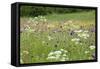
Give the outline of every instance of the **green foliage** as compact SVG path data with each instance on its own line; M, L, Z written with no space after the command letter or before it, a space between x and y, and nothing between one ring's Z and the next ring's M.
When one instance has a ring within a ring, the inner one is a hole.
M60 7L51 7L37 6L21 6L20 11L20 16L29 16L34 17L40 15L41 15L53 14L54 13L58 14L61 13L59 14L63 13L67 13L80 12L87 11L91 11L93 9L86 9L72 8L66 8L62 7L64 8Z

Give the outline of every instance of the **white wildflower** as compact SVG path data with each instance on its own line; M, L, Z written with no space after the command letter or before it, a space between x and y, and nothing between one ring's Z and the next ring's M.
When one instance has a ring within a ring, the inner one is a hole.
M38 17L34 17L34 19L38 19Z
M48 56L52 56L54 53L55 52L50 52L48 55Z
M66 61L66 58L64 57L59 60L61 61Z
M43 41L42 41L43 44L47 42Z
M85 54L89 53L89 51L85 51Z
M30 28L29 25L26 25L25 31L26 30L27 32Z
M77 35L80 37L82 37L82 35L80 34Z
M62 51L64 51L64 49L59 49Z
M92 50L96 48L94 47L96 46L92 45L89 47L91 51Z
M63 52L59 51L56 51L53 53L57 54L61 54Z
M84 30L76 30L73 32L79 33L83 31Z
M87 39L87 37L82 37L85 39Z
M63 50L65 49L60 49L60 51L67 53L69 51Z
M48 36L48 40L52 40L53 38L50 36Z
M67 57L66 53L67 51L63 49L59 49L61 50L51 52L49 53L47 59L50 60L48 59L53 60L51 59L56 60L57 60L61 61L66 60L66 55Z
M46 59L56 59L56 57L54 56L50 56Z
M70 40L72 41L79 41L81 39L77 38L73 38L73 39Z
M78 36L82 38L87 39L89 36L89 34L85 33L79 33Z
M82 36L85 37L89 37L89 34L83 33Z
M62 54L57 54L55 55L56 59L59 59L61 55Z
M22 59L20 59L20 63L24 63Z
M66 57L68 55L64 54L62 56Z
M29 52L27 51L23 51L24 54L29 54Z

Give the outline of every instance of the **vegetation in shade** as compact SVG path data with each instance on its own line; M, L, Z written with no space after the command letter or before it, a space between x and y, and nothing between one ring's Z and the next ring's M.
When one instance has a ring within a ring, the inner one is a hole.
M29 16L34 17L40 15L44 15L53 14L57 13L55 14L59 14L63 13L61 14L68 13L74 13L72 12L76 13L74 12L79 12L92 11L94 9L88 9L90 8L85 9L77 8L66 8L62 7L64 8L60 7L53 7L39 6L21 6L20 9L20 16L24 17L25 16Z
M52 14L48 12L44 15L40 15L39 11L38 14L39 15L31 15L30 11L26 10L28 11L24 12L25 11L24 6L21 10L22 15L21 13L20 24L20 59L21 64L30 63L52 62L67 61L85 60L91 60L95 59L95 13L93 10L89 11L88 9L79 11L76 12L73 8L74 12L69 13L68 11L68 14L66 9L66 12L58 13L60 8L54 12L53 9L56 10L55 9L54 7L52 10L52 8L48 7L50 10L51 8L53 13ZM32 10L33 7L29 8L26 8ZM40 7L43 9L45 8ZM45 10L42 11L46 12ZM44 13L42 12L41 12L42 14ZM37 8L39 7L34 7ZM34 9L33 10L35 13ZM22 14L25 13L27 14ZM30 16L29 14L30 12Z

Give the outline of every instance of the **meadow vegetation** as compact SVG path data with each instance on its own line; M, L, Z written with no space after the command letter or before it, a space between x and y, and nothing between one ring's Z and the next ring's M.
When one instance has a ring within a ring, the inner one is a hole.
M91 60L95 59L95 11L91 10L93 11L83 11L79 12L63 13L54 13L45 15L31 16L21 16L20 19L20 61L22 64L29 63L53 62L66 61L66 62L68 61L85 60Z

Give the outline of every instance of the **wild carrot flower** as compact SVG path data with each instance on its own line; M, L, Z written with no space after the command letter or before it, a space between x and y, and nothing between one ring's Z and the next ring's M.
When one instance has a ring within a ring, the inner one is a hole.
M53 38L50 36L48 36L48 40L52 40Z
M84 30L76 30L73 32L78 33L79 33L83 31Z
M77 38L73 38L73 39L70 40L72 41L79 41L81 39Z
M59 50L50 52L48 55L47 60L53 60L62 61L66 61L68 59L65 59L69 57L65 54L67 54L67 51L63 49L61 49Z
M91 51L92 50L96 48L94 47L96 46L92 45L89 47Z
M88 51L83 52L86 54L90 52Z

